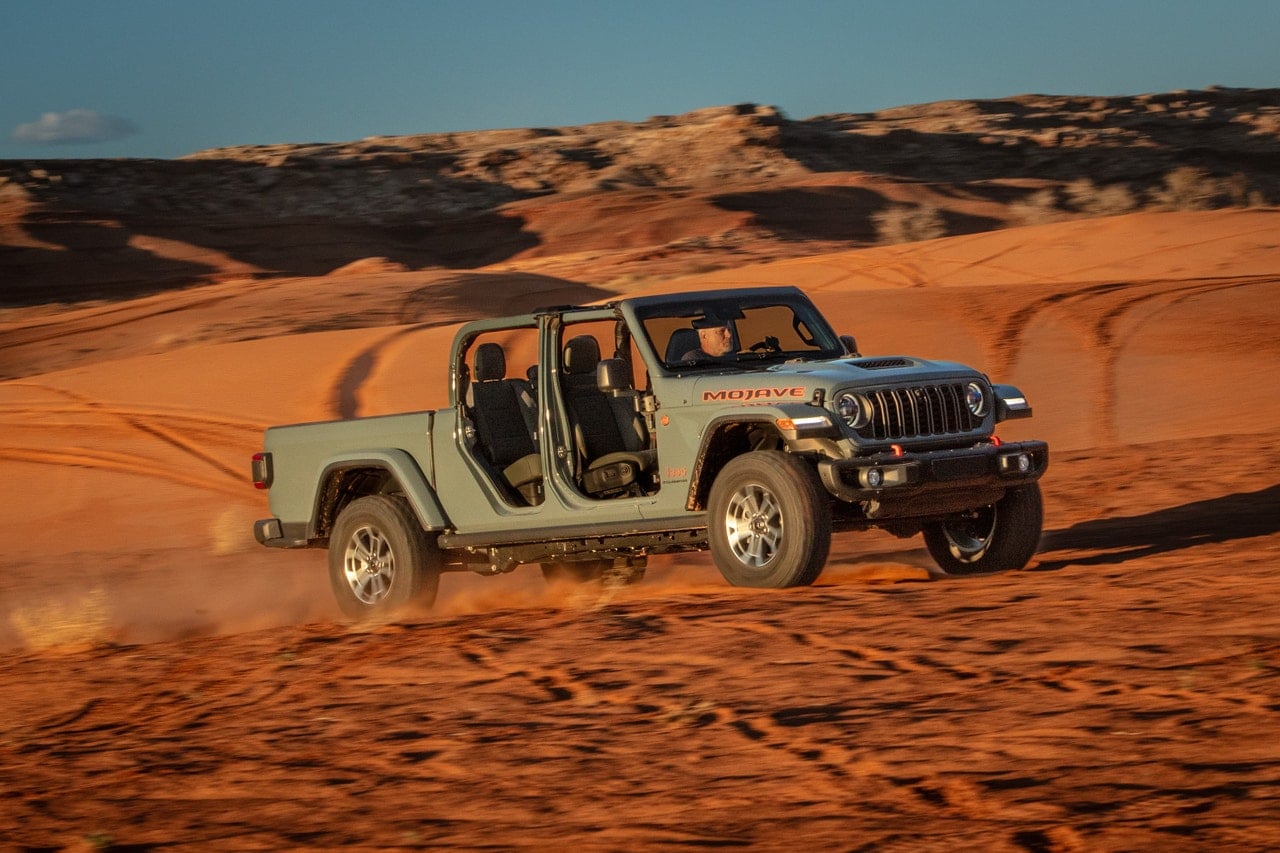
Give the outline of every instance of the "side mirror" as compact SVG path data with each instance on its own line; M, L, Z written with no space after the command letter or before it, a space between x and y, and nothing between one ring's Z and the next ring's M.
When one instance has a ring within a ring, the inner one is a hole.
M858 346L854 336L847 334L838 336L845 349L847 355L858 357L862 354L858 351Z
M1032 417L1033 411L1025 396L1017 387L1009 385L993 384L992 389L996 398L995 413L995 419L997 423L1007 420L1026 418Z
M614 395L630 390L631 384L626 362L619 358L601 359L596 368L596 383L600 391Z

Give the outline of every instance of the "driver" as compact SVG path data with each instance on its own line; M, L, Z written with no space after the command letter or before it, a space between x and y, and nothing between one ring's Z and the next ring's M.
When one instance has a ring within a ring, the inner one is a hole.
M709 315L703 318L693 321L692 326L698 332L699 347L684 354L683 360L690 361L720 360L733 353L733 333L728 320Z

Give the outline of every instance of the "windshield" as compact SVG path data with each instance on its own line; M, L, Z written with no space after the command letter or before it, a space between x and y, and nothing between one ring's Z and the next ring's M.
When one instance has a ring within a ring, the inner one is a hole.
M677 370L700 368L750 367L777 361L829 359L843 355L843 347L827 323L807 300L771 298L698 299L694 294L686 303L646 306L637 312L645 333L666 367Z

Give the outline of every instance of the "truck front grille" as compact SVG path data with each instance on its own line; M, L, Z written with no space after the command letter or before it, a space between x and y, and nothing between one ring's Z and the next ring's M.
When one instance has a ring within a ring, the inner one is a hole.
M871 404L871 417L869 423L857 432L864 438L878 440L905 439L963 433L980 426L981 420L970 413L965 401L965 386L961 383L886 389L870 392L865 395Z

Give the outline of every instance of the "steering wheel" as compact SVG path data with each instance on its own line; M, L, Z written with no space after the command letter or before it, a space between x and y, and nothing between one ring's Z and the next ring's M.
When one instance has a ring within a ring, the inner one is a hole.
M753 344L748 349L753 352L764 351L770 353L777 353L782 351L780 341L774 336L766 336L764 339Z

